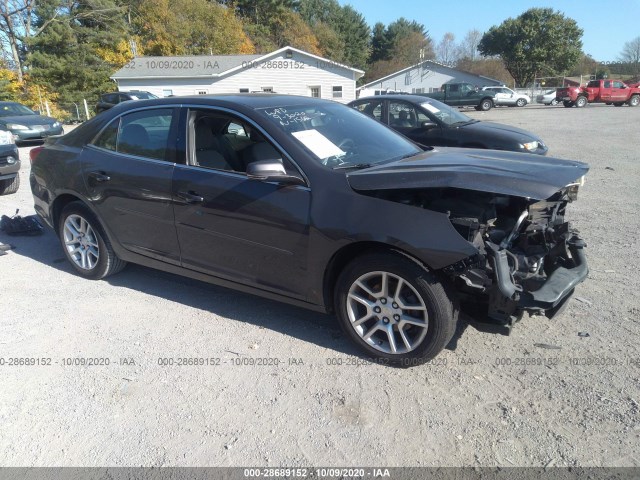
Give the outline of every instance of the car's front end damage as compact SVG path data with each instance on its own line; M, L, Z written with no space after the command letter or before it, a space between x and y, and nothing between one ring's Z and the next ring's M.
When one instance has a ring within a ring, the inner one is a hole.
M552 317L558 313L572 294L576 286L586 278L588 271L584 250L585 243L565 218L568 203L577 200L578 190L588 169L584 163L542 158L533 162L523 162L522 156L505 153L473 153L444 149L440 153L425 155L421 160L387 166L387 182L375 182L375 172L362 171L349 178L353 187L376 197L446 214L457 233L475 247L476 252L440 269L453 283L463 304L483 307L488 321L507 330L527 312L541 314Z
M487 308L488 318L500 325L511 326L526 311L553 317L562 307L571 295L576 285L586 278L588 271L584 251L585 243L565 219L566 204L576 198L578 184L572 184L561 189L548 199L540 201L497 195L485 195L474 208L484 205L482 216L473 216L472 212L451 213L450 218L457 231L478 248L478 254L444 268L443 272L453 280L463 299L476 299L480 296ZM457 192L456 197L461 198L469 193Z

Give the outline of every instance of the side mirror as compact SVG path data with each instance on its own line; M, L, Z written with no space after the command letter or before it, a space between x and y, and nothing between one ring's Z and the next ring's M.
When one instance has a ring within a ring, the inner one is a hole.
M36 109L33 110L33 111L35 114L40 115L40 111Z
M252 162L247 165L247 175L249 179L267 182L274 182L286 185L304 185L305 183L303 179L295 175L289 175L285 169L281 159L276 159L272 160L264 160Z
M436 123L428 121L426 121L421 123L422 128L427 130L438 126Z

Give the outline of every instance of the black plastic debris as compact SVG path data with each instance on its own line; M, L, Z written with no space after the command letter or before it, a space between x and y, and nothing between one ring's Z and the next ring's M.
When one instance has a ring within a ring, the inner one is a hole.
M44 228L40 223L35 215L32 215L24 217L18 215L19 210L16 210L15 216L11 217L4 215L0 219L0 230L4 231L7 235L16 236L32 236L44 234Z

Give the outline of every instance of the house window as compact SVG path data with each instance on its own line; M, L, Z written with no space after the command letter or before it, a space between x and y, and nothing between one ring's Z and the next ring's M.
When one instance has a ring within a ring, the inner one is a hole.
M440 89L436 87L430 87L429 89L429 93L435 93L440 91Z
M412 93L418 94L425 93L425 88L413 88L412 91Z
M333 98L342 98L342 86L333 86Z
M262 87L262 92L269 93L273 93L273 87Z
M241 93L249 93L249 88L240 88L239 91Z
M322 89L318 86L312 86L311 88L310 86L310 91L311 97L318 98L320 98L321 90Z
M162 93L163 97L169 97L173 95L173 93L172 89L163 89Z
M412 83L411 80L411 73L409 72L408 71L405 75L405 85L410 85Z

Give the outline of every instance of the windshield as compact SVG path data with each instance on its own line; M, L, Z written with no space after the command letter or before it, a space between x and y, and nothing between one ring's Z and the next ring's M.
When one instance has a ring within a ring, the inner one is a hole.
M32 115L36 115L36 113L27 107L23 105L15 103L11 103L7 104L2 104L0 107L0 116L4 117L9 116Z
M459 110L452 108L441 102L429 100L420 104L425 114L433 121L443 123L449 126L456 124L456 125L473 122L474 120L459 111Z
M408 140L371 118L353 109L341 104L324 104L310 103L272 108L257 109L260 113L296 140L322 164L332 168L361 167L395 160L420 153L420 149Z

